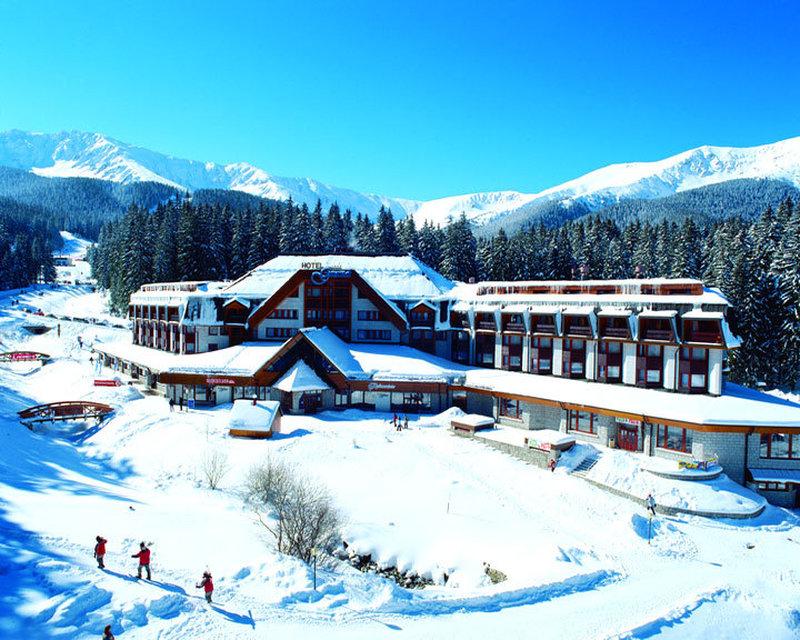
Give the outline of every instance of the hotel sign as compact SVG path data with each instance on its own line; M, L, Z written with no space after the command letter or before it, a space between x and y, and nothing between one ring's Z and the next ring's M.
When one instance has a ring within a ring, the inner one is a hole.
M617 417L616 420L617 423L620 424L637 427L641 426L641 421L637 420L629 419L630 418Z
M236 386L236 381L230 378L212 377L206 377L206 384L210 386Z
M351 275L351 270L346 270L330 268L323 268L312 272L310 279L313 284L318 285L325 285L330 279L343 278L349 278Z

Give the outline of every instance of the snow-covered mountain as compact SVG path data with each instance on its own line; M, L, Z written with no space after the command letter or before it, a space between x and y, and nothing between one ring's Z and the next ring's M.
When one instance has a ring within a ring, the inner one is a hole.
M321 183L313 179L278 177L247 163L219 164L177 158L127 144L97 133L67 132L44 134L13 130L0 134L0 164L52 177L90 177L124 183L151 180L187 189L216 188L238 190L265 197L314 204L319 197L326 206L337 200L341 207L374 215L381 205L390 206L398 217L413 214L419 224L426 219L441 225L464 212L474 224L501 223L504 218L548 203L583 204L590 209L597 209L630 198L653 199L704 186L742 178L785 180L800 187L800 137L750 148L702 146L659 161L610 165L560 185L532 194L510 191L485 192L421 201L362 193Z
M327 206L335 201L342 207L374 215L381 205L389 206L401 217L416 209L418 205L416 201L366 194L325 184L310 178L289 178L276 176L245 162L224 165L177 158L122 142L98 133L64 132L49 134L12 130L0 133L0 165L30 171L39 175L51 177L86 177L125 183L140 181L155 181L192 191L200 189L233 189L268 198L286 200L291 196L295 202L314 205L318 198Z

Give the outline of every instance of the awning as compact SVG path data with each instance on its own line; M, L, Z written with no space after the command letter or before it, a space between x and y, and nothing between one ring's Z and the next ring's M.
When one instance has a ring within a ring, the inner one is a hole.
M764 482L787 483L800 484L800 469L761 469L749 468L750 474L755 482Z
M283 375L273 387L285 392L322 391L332 388L323 381L305 361L299 360Z

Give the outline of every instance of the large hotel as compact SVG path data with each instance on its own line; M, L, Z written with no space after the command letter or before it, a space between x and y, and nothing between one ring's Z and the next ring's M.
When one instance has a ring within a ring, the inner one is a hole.
M98 349L106 365L126 373L169 397L202 406L255 397L280 401L286 414L352 407L388 412L439 412L452 406L493 417L500 424L527 429L555 429L594 443L679 460L718 458L726 474L780 504L796 505L800 480L800 405L725 382L727 354L740 345L725 320L729 304L720 292L689 279L454 283L410 256L280 256L233 282L189 282L146 284L130 298L133 344L107 344Z

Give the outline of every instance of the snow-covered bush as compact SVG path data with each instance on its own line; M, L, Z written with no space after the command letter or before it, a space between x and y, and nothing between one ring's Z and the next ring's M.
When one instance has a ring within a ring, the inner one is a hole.
M292 465L270 459L266 464L254 466L248 474L245 485L245 499L256 514L260 522L274 537L279 551L299 558L310 563L315 550L331 552L340 542L341 517L334 505L332 497L324 487L308 478Z
M227 455L223 450L215 449L206 453L202 463L201 471L208 487L215 491L231 467L228 461Z

